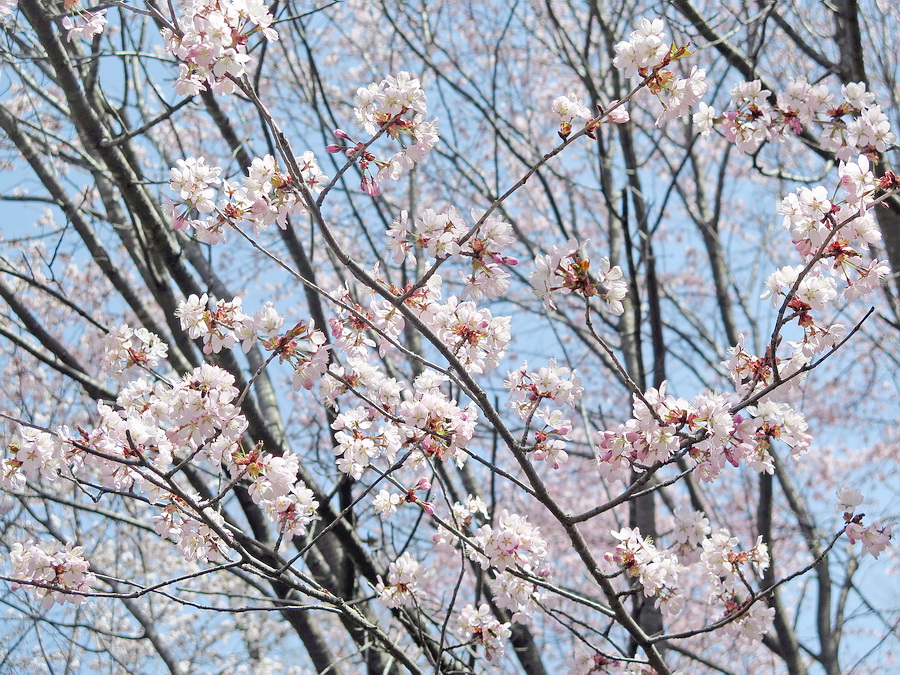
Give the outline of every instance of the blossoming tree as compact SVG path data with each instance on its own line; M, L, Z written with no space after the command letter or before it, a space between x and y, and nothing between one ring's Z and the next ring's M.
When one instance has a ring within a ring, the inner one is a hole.
M86 4L2 1L5 94L0 105L6 210L0 259L3 457L0 472L5 628L2 664L25 671L386 673L841 672L854 666L876 670L893 657L898 640L889 585L892 473L896 468L897 285L890 270L900 265L900 183L891 169L897 55L869 49L900 27L894 8L671 3L666 18L632 3L262 3L245 0Z

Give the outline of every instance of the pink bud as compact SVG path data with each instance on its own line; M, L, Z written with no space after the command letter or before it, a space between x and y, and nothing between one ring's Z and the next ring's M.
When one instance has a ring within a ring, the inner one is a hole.
M338 138L344 139L353 141L352 140L348 134L342 130L341 129L337 129L332 133Z
M420 500L418 503L429 515L434 515L435 511L434 505L428 502L424 502Z
M416 490L422 490L426 491L431 489L431 484L429 480L425 477L421 477L418 481L416 485Z
M493 253L492 256L493 261L497 264L502 264L510 266L514 266L518 264L519 261L513 257L508 257L502 256L497 253Z
M337 153L344 149L344 146L341 146L332 144L326 146L326 152L333 154Z
M381 193L380 187L372 177L364 176L361 182L361 190L366 194L372 197L378 197Z

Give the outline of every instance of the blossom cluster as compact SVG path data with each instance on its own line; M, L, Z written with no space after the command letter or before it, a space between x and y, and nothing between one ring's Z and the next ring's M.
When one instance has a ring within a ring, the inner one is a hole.
M331 426L336 432L334 438L338 445L333 448L338 469L358 480L374 458L384 457L388 463L392 463L401 447L403 440L400 429L394 424L375 425L373 421L375 414L363 407L356 407L339 414Z
M513 574L508 570L504 570L496 575L490 582L490 587L494 594L494 600L499 607L509 610L511 614L511 620L516 623L526 623L540 607L540 603L547 599L548 593L539 590L535 583L519 576Z
M415 379L413 395L400 405L398 413L404 424L402 430L407 443L419 448L428 457L437 457L441 462L451 458L460 467L465 463L467 456L465 449L473 437L477 422L477 407L473 402L463 409L441 391L439 386L447 381L446 377L426 370Z
M5 459L2 468L3 487L20 491L26 480L40 475L50 480L61 472L117 490L141 489L159 511L152 517L157 533L176 541L185 560L222 560L228 551L229 537L222 516L195 495L187 494L166 481L173 462L196 457L205 457L218 472L224 466L232 481L249 481L250 494L285 537L304 533L318 506L312 491L297 479L299 459L295 456L276 457L257 448L247 453L240 444L248 423L236 405L239 393L230 374L214 365L204 364L174 382L160 381L155 384L143 377L129 383L121 390L114 407L98 402L99 423L92 429L79 429L75 435L63 426L55 435L24 426L19 431L19 442L9 445L13 455Z
M340 413L332 425L338 445L334 448L338 469L358 479L373 460L382 457L391 465L402 447L414 451L409 461L411 466L417 465L427 458L435 458L440 461L452 460L461 467L467 459L465 448L472 438L477 424L477 407L471 403L463 409L439 389L447 378L426 370L415 379L412 390L391 387L397 394L395 414L385 415L387 411L371 405L355 407ZM400 391L405 395L405 400L399 401Z
M616 54L613 64L618 69L622 70L625 77L630 77L636 73L646 75L648 71L662 62L669 55L670 49L669 44L664 33L664 25L662 19L653 19L641 18L636 29L630 33L628 39L619 42L613 47Z
M165 27L162 31L167 50L179 60L179 76L174 86L179 96L193 96L210 88L217 94L231 94L237 89L234 80L243 76L251 59L247 47L250 34L260 31L269 42L278 40L278 34L271 26L274 19L265 3L260 0L188 0L183 3L180 20L175 24L175 30Z
M552 408L548 405L541 406L542 402L547 401L559 406L567 405L574 408L584 391L579 377L567 368L558 366L555 359L550 359L548 366L529 372L527 361L518 369L507 373L504 385L510 392L510 400L508 404L527 425L536 418L543 422L542 428L535 428L534 460L539 461L548 461L555 469L567 461L568 456L564 449L573 427L572 421L565 416L561 410Z
M628 576L639 580L645 597L657 596L656 605L666 618L678 615L683 608L685 598L678 588L679 578L686 570L675 555L659 550L650 539L642 536L639 529L626 527L618 531L611 531L612 536L619 541L614 551L606 554L605 559L622 567Z
M404 552L395 562L390 563L387 585L380 577L375 589L380 601L390 608L416 605L425 594L418 584L419 580L424 574L424 568L408 552Z
M702 511L696 511L682 506L676 508L673 515L675 520L674 528L670 533L671 547L681 563L689 564L699 561L702 541L711 533L710 523Z
M719 630L723 635L742 639L748 642L759 642L771 626L775 610L754 597L748 580L750 566L760 575L768 568L770 561L767 546L759 536L753 547L747 551L735 550L739 541L723 528L702 541L701 564L705 567L712 590L709 600L710 604L719 603L723 608L723 618L735 617Z
M90 572L90 563L84 559L84 548L69 543L64 546L54 540L38 544L30 540L23 544L18 542L14 543L10 552L10 561L12 565L12 577L23 584L43 584L47 586L30 586L41 601L42 608L48 610L55 604L70 603L80 607L96 580L94 574ZM13 590L19 588L21 584L13 583Z
M585 126L589 127L588 136L596 139L594 132L603 122L608 122L620 124L629 121L630 116L624 105L617 100L611 101L606 107L600 106L600 114L598 118L593 117L590 110L586 107L582 99L573 92L565 96L558 97L552 102L551 110L560 120L559 136L564 140L568 139L572 131L572 122L576 117L586 120Z
M399 218L395 219L387 233L394 264L401 264L404 260L415 261L410 250L416 248L426 251L430 257L439 260L453 256L471 259L471 274L460 272L465 288L461 296L462 300L470 296L475 300L500 297L509 287L509 274L502 267L518 264L518 259L502 254L515 241L510 225L501 218L492 214L485 218L481 212L473 209L470 215L478 226L472 234L455 208L450 207L446 213L437 213L431 209L426 209L421 218L414 218L411 229L407 210L402 211Z
M627 285L623 278L622 269L618 266L611 266L608 257L601 258L599 268L592 271L585 252L573 238L562 247L553 246L547 255L536 255L533 270L529 278L537 296L542 299L547 309L557 309L551 296L555 291L563 294L576 293L587 299L597 295L606 301L606 310L615 315L620 315L625 311L622 302L627 293ZM601 285L605 288L602 292L597 287Z
M470 534L476 515L480 514L484 517L488 518L488 508L483 499L477 496L467 495L464 501L452 504L449 520L459 532ZM431 539L439 548L454 547L457 542L455 535L443 527L439 527Z
M702 540L702 552L699 560L705 568L715 593L721 594L725 592L733 594L747 584L749 565L760 575L767 569L770 561L767 546L760 535L752 548L748 551L735 551L739 543L738 538L731 535L728 530L722 528Z
M726 138L746 153L754 153L765 141L781 141L790 136L810 131L814 125L820 127L819 143L822 148L836 154L839 159L846 160L861 152L883 152L897 140L887 116L875 102L874 95L867 90L865 83L848 83L841 86L839 98L824 84L810 84L804 76L790 80L785 90L774 96L759 80L738 83L730 91L731 100L729 108L719 117L714 109L703 104L693 118L695 126L706 135L719 123Z
M639 529L626 527L610 533L617 542L615 549L604 556L606 562L622 569L628 577L638 581L646 598L656 596L656 605L666 618L677 616L683 609L686 596L679 584L696 565L706 573L710 588L708 603L722 605L724 616L734 616L735 620L721 629L726 635L745 638L749 641L759 641L771 625L772 612L756 598L749 580L751 568L760 576L769 565L768 548L760 536L748 551L737 551L738 539L724 529L711 534L708 521L702 514L682 508L676 512L675 550L689 555L683 560L678 554L660 550L649 538L642 536Z
M474 535L473 542L481 548L481 552L469 548L469 557L479 563L483 569L493 568L499 571L511 568L546 576L548 572L544 562L547 556L546 544L540 532L540 528L528 522L526 517L502 509L493 526L486 524L481 526Z
M865 261L861 252L880 241L881 235L871 209L879 190L896 188L896 178L890 173L877 181L864 154L854 162L842 161L839 168L840 182L838 188L842 199L830 198L825 187L801 188L782 199L783 226L790 231L795 248L803 256L804 264L782 267L768 277L762 299L771 298L774 307L786 302L786 321L796 320L803 331L802 338L789 342L794 352L786 363L769 352L761 359L747 352L742 343L732 348L728 367L741 393L766 386L771 382L776 366L782 376L795 373L812 361L813 357L835 347L844 337L847 328L842 324L820 325L815 319L826 307L840 299L850 301L873 292L890 271L886 262L876 259Z
M330 296L338 303L329 322L335 347L364 368L369 349L378 346L379 355L383 356L395 347L391 341L396 341L406 325L402 315L389 301L370 291L367 298L358 300L344 284L333 291ZM421 309L428 308L428 317L432 316L441 296L441 276L435 275L427 284L407 300L407 306L415 306ZM380 283L384 283L376 267L372 276ZM399 288L390 287L393 294L400 294Z
M472 373L483 374L498 367L500 361L511 338L511 318L507 316L493 317L489 309L478 309L474 302L468 301L461 302L453 295L438 308L432 319L431 326L437 335L466 370Z
M685 116L697 105L708 90L705 71L694 66L686 79L664 67L690 54L686 45L680 47L669 43L664 33L663 20L642 18L627 40L618 42L614 47L616 55L613 62L614 66L622 71L626 78L636 73L647 79L647 87L662 103L663 111L657 120L657 126L663 126L668 122Z
M276 455L255 450L236 454L232 458L233 464L232 473L237 475L248 474L252 481L249 492L254 503L260 504L267 516L276 526L277 531L286 539L306 533L307 525L314 519L316 510L319 504L312 491L301 481L297 481L300 459L295 453Z
M230 349L240 342L246 354L259 340L266 350L277 352L281 362L287 361L293 366L292 383L295 389L311 389L314 383L319 380L327 368L330 346L326 344L327 338L321 331L316 330L313 322L300 322L283 334L279 334L285 322L284 316L280 314L269 301L252 316L243 313L241 297L235 297L230 301L218 300L214 309L208 309L209 299L206 293L199 297L192 294L175 309L182 327L192 339L203 339L205 354L218 353L223 349Z
M642 397L634 396L633 418L613 429L602 432L599 436L596 457L601 474L611 480L625 480L632 470L642 471L656 464L668 462L679 451L683 442L688 448L689 456L697 466L696 472L703 481L713 481L719 476L726 463L737 466L744 457L759 471L770 464L759 459L760 449L754 438L759 422L729 412L730 402L721 394L699 394L690 402L666 394L666 382L658 390L650 389Z
M321 171L313 153L308 151L295 159L299 174L296 178L280 170L276 161L271 155L253 159L247 175L240 184L220 180L222 168L208 166L204 157L192 157L177 160L176 166L170 169L169 187L178 194L178 199L167 203L169 216L175 229L192 231L202 243L213 244L224 242L228 225L238 226L242 222L248 223L256 235L275 224L284 229L290 216L307 212L300 190L306 189L314 193L320 193L328 179ZM216 186L221 185L223 196L216 204Z
M510 623L500 623L492 614L490 608L487 604L480 605L477 609L471 604L463 608L458 618L457 631L464 639L472 640L475 644L484 646L486 659L491 662L502 656L504 652L504 641L511 636Z
M395 76L388 76L378 83L372 83L357 90L354 113L357 125L371 135L381 131L401 144L401 149L388 159L380 160L366 148L364 143L354 141L347 132L339 129L334 132L336 137L352 145L330 145L326 148L329 153L344 152L348 158L359 163L363 175L361 190L371 196L378 196L381 192L380 183L390 180L397 181L404 173L409 171L433 149L439 138L437 120L425 121L427 112L426 97L419 80L403 70ZM378 168L377 175L372 174L372 164Z
M51 435L31 427L21 426L18 431L18 439L7 446L8 455L0 465L0 488L13 493L20 493L24 490L27 478L33 480L40 476L48 480L53 480L65 466L65 454L61 446Z
M66 33L66 38L70 43L76 36L87 41L101 34L108 22L105 16L107 9L92 12L83 8L79 0L64 0L63 9L71 12L62 19L62 26Z
M456 359L470 372L483 374L497 367L511 338L511 317L494 317L489 309L479 309L473 301L461 301L455 296L450 296L445 302L441 302L442 277L433 274L428 282L405 299L405 305L434 332ZM377 346L372 334L378 339L379 354L383 356L391 349L405 326L405 321L393 303L371 292L366 307L357 301L343 285L331 295L342 304L330 321L336 348L347 352L354 359L359 360L365 357L369 348ZM401 289L384 283L394 295L401 295ZM376 268L373 274L379 283L383 283Z
M414 486L406 491L405 494L392 493L387 490L380 490L373 501L373 506L383 522L397 512L399 506L404 503L418 504L426 513L433 514L435 510L433 504L420 499L417 495L418 491L428 492L431 488L431 483L426 477L421 476Z
M846 525L844 531L852 545L858 541L862 543L863 551L877 558L886 549L893 536L892 532L894 524L883 525L879 522L866 526L862 523L864 514L856 514L856 508L864 502L862 494L850 487L842 487L837 491L838 503L838 510L843 511L843 515Z
M224 518L216 511L209 507L202 508L199 514L182 499L174 497L163 506L162 512L150 518L157 534L176 542L184 561L221 562L227 560L228 542L216 531L224 526ZM210 522L217 527L210 527Z
M103 338L104 350L101 362L101 370L120 381L142 369L146 370L155 368L161 359L165 359L168 352L168 345L153 333L142 327L134 329L124 323L108 332Z

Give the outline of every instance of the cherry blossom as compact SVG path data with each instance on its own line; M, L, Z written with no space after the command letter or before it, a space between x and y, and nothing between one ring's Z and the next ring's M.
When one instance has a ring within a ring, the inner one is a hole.
M660 63L670 50L663 31L664 25L662 19L654 19L640 18L638 28L631 33L627 41L621 41L614 46L616 56L614 60L615 67L623 70L624 77L630 77L640 70L652 67Z
M389 575L387 584L380 580L375 588L379 598L386 606L392 608L406 606L411 606L420 601L425 595L424 591L419 587L418 582L425 572L421 565L405 551L397 560L389 565Z
M248 36L259 29L268 42L278 40L278 34L271 26L274 19L262 2L235 0L191 0L182 4L182 14L176 30L164 28L162 32L167 50L182 62L176 88L180 95L192 95L209 88L217 94L231 94L236 88L232 78L240 78L251 61L247 48Z
M96 582L96 578L90 571L90 564L83 556L84 548L68 543L64 546L54 540L38 544L30 540L23 544L17 542L13 545L10 555L12 566L12 576L26 586L29 582L45 584L49 587L31 586L31 590L41 601L42 608L47 611L55 604L70 603L78 607L86 600L86 596ZM66 591L76 591L81 594L74 594ZM13 589L19 588L19 584L14 584Z
M465 639L473 640L476 644L485 646L485 656L488 661L494 661L504 654L504 641L511 636L510 623L501 623L491 615L491 611L487 604L482 604L477 609L470 604L464 607L459 616L457 630Z

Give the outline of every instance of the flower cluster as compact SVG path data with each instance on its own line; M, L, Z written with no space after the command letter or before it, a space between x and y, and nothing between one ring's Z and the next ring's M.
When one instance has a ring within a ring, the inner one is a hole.
M783 226L790 231L796 249L803 257L805 264L781 267L768 277L761 299L771 298L773 307L784 306L784 323L796 321L802 332L802 338L786 343L794 350L789 358L780 358L769 345L761 358L745 349L743 337L729 351L729 360L726 365L740 395L745 396L770 386L775 380L776 368L781 380L802 371L816 355L837 347L844 337L847 328L842 324L819 325L814 317L840 298L849 301L873 292L889 271L887 264L876 259L866 262L861 252L880 241L881 235L871 210L878 191L897 187L897 178L889 172L880 180L876 180L866 157L862 154L856 162L842 161L839 169L840 181L836 194L843 195L841 200L829 196L825 187L801 188L782 199Z
M272 155L254 159L242 184L222 181L219 177L222 172L221 167L209 167L203 157L177 160L177 166L170 170L170 188L178 194L179 200L168 202L168 213L175 229L192 230L202 243L215 244L224 241L227 226L248 222L256 235L276 223L283 229L287 227L287 220L290 216L307 212L300 191L306 189L314 193L321 192L328 179L321 171L313 153L308 151L296 159L297 177L281 171ZM216 188L220 183L225 196L216 204Z
M564 294L575 293L582 295L586 300L597 295L606 301L608 311L615 315L620 315L625 311L622 302L627 293L627 286L619 266L611 266L608 257L601 258L599 268L592 273L590 266L590 261L574 239L570 239L563 247L553 246L547 255L536 255L534 269L529 278L538 297L542 299L547 309L557 309L551 296L558 291ZM605 291L597 289L602 284Z
M663 111L656 121L658 126L687 115L708 90L705 71L694 66L686 79L665 68L671 63L689 55L687 45L678 47L675 43L669 44L663 30L663 20L640 18L637 28L629 36L628 40L618 42L614 47L616 55L613 62L614 66L622 71L626 78L638 73L647 80L648 89L662 102Z
M208 309L209 297L205 294L199 297L192 294L177 307L176 314L180 319L182 329L187 331L192 339L203 339L205 354L218 353L223 349L230 349L240 342L246 354L259 339L265 350L277 352L281 362L287 361L293 366L292 381L294 389L311 389L327 369L330 346L326 344L327 338L321 331L316 330L313 322L300 322L282 335L278 335L285 320L269 301L251 317L243 313L241 298L237 297L229 302L220 299L213 310Z
M865 514L855 514L856 508L864 502L863 495L853 488L843 487L837 491L838 503L838 510L843 511L843 517L846 524L844 531L852 545L858 541L862 543L863 551L877 558L887 547L893 537L892 532L894 524L882 525L878 523L865 526L861 523Z
M592 120L591 111L585 106L583 100L574 93L571 93L567 96L560 96L553 101L551 107L552 112L560 118L559 136L565 140L571 134L572 128L572 122L576 117L586 120Z
M539 607L539 603L546 599L547 593L539 592L535 584L518 576L511 574L508 570L504 570L489 582L494 595L494 600L498 606L511 611L511 621L517 623L525 623Z
M675 525L669 536L672 542L672 547L679 560L687 564L699 561L702 541L711 533L710 522L701 511L695 511L682 506L674 509Z
M709 600L710 604L719 602L724 606L723 617L734 617L740 612L745 612L720 629L724 636L741 638L749 642L758 642L771 626L775 611L763 602L752 598L752 589L749 583L749 567L753 568L761 576L770 563L767 546L759 536L753 547L747 551L736 550L739 540L723 528L702 541L701 564L705 567L712 590Z
M352 145L331 145L326 148L331 153L343 152L353 161L358 161L363 174L361 189L370 196L378 196L382 190L378 184L388 180L397 180L425 157L437 143L439 136L436 120L425 121L427 110L425 95L418 80L402 70L396 77L389 76L378 83L372 83L357 90L354 111L357 125L373 136L380 130L401 144L401 150L386 160L380 160L365 148L363 143L354 141L345 131L339 129L334 132L337 138L347 141ZM371 166L373 162L378 169L377 177L372 175Z
M679 577L686 569L679 561L677 556L659 550L650 539L642 536L639 529L626 527L619 531L611 531L612 536L619 541L614 551L606 554L604 559L623 568L628 576L639 580L645 597L657 596L656 605L667 618L680 614L684 604L684 596L677 588Z
M19 428L17 441L9 444L7 448L9 454L0 465L0 488L18 494L25 488L26 478L34 480L38 475L52 481L65 466L65 458L63 448L52 435L34 428L23 426Z
M437 335L466 369L472 373L483 374L497 367L511 338L511 317L493 317L489 309L478 309L473 301L459 302L455 296L451 296L447 301L438 308L431 322L431 326Z
M22 583L13 583L13 591L23 584L44 584L50 587L32 586L34 592L41 601L42 608L47 611L55 604L69 603L80 606L86 598L85 593L89 593L97 578L89 571L90 563L83 558L84 548L69 543L64 546L55 541L38 544L31 540L23 544L15 542L10 553L10 560L12 564L12 577ZM74 594L66 591L75 591L81 594Z
M269 42L278 40L278 34L271 26L273 19L265 3L260 0L188 0L183 5L182 15L175 31L169 28L162 29L167 50L182 62L179 66L179 76L174 86L179 96L193 96L209 87L217 94L231 94L237 89L234 80L243 76L251 59L247 49L250 34L260 31Z
M527 362L517 370L508 372L503 386L511 391L509 404L522 420L529 424L536 418L543 421L543 428L535 428L534 460L547 461L557 468L567 461L568 456L564 449L573 427L572 421L564 416L562 412L549 406L540 407L543 401L550 401L560 406L567 405L574 408L584 391L579 377L567 368L557 366L555 359L550 359L548 366L535 371L529 371Z
M464 502L456 502L452 505L450 521L458 531L469 533L476 515L480 513L486 518L488 517L488 509L486 504L480 497L468 495ZM438 527L431 540L440 547L454 547L456 543L455 535L443 527Z
M389 248L393 253L393 263L400 264L405 260L414 261L410 251L413 247L424 250L433 258L441 259L456 255L471 258L471 274L461 273L465 288L461 297L465 299L468 295L477 300L483 297L494 298L501 296L509 287L509 275L502 267L518 264L518 259L502 254L514 241L511 226L498 216L492 215L484 218L483 214L473 209L471 215L478 227L471 235L455 208L451 207L447 213L437 213L430 209L424 211L422 218L415 218L411 230L407 211L403 211L386 233L389 239Z
M598 466L602 474L609 480L625 480L630 470L642 471L655 464L667 462L679 449L683 440L689 441L690 456L698 466L698 472L702 480L712 480L718 476L727 461L737 466L741 458L755 449L755 444L752 440L755 428L738 415L730 415L728 402L720 395L699 394L691 402L666 395L666 382L658 389L650 389L641 397L634 396L633 418L613 430L604 431L599 438L597 453Z
M753 567L760 576L769 565L768 547L759 536L753 547L748 551L739 551L735 550L739 542L737 538L732 536L726 528L722 528L701 542L703 550L700 559L708 574L710 582L717 593L727 592L734 593L747 583L748 576L747 571L749 565Z
M616 55L613 63L615 67L623 71L624 77L630 77L636 73L646 76L649 70L663 62L669 54L670 48L664 33L664 25L662 20L658 18L652 20L645 18L640 18L637 29L630 33L628 40L618 42L614 47Z
M117 399L117 408L98 402L99 424L91 430L79 429L75 436L63 427L54 435L24 427L19 431L20 442L10 446L16 453L3 463L4 486L22 489L25 475L42 474L50 478L64 470L118 490L139 488L162 510L152 518L158 533L175 541L187 561L223 560L229 547L222 516L195 496L170 491L162 479L175 460L202 455L218 470L223 465L234 481L250 478L249 493L285 537L304 533L318 506L312 491L296 478L300 460L294 455L276 457L257 448L246 453L239 444L248 424L236 404L239 393L230 374L213 365L203 364L174 383L160 382L154 385L142 377L124 386Z
M694 116L694 124L706 135L717 123L721 124L726 139L748 153L756 152L764 141L780 141L792 135L799 135L814 125L820 126L819 143L823 149L835 153L839 159L846 160L861 152L883 152L897 140L886 115L874 101L874 94L868 92L864 83L850 83L842 85L840 99L823 84L812 85L803 76L791 80L785 90L773 97L772 92L763 88L759 80L738 83L731 90L731 106L718 118L714 109L704 106Z
M248 491L254 502L260 504L269 519L275 524L278 531L284 538L305 534L307 525L313 520L318 504L313 492L301 481L297 479L300 461L296 454L290 453L279 456L254 450L249 453L235 453L232 457L233 464L231 470L236 477L246 472L253 481Z
M159 483L159 474L168 470L177 452L189 457L201 451L215 464L228 460L237 447L247 424L234 402L238 394L230 374L214 366L204 364L173 383L160 382L155 385L143 377L122 388L116 401L118 409L100 401L97 406L99 423L90 430L79 428L76 434L62 426L55 435L27 427L19 429L20 441L9 446L14 455L3 462L3 480L5 488L22 489L26 477L34 477L39 473L49 479L62 472L83 476L115 490L127 490L138 486L151 496L165 498L168 493ZM146 470L153 474L148 482Z
M510 623L501 623L494 618L487 604L481 604L477 610L470 604L463 608L458 618L457 632L465 639L471 639L474 643L485 647L485 656L488 661L493 661L504 654L504 641L511 636Z
M67 31L66 39L70 42L76 37L86 40L91 40L95 35L100 35L108 22L105 15L108 10L104 9L94 12L88 11L82 7L79 0L64 0L63 9L71 12L62 19L62 28Z
M538 527L528 522L525 516L509 513L508 509L502 509L494 525L483 525L476 532L472 541L480 547L483 554L473 549L468 550L469 557L480 564L483 569L493 568L502 571L508 568L514 568L544 576L549 575L545 563L547 554L546 545Z
M692 109L699 103L708 90L706 71L693 66L687 79L679 77L669 71L663 71L650 83L650 89L659 97L664 109L656 121L657 126L663 126L668 122L678 119L691 113Z
M387 354L394 346L391 342L399 337L403 330L405 323L401 313L386 299L372 292L368 293L368 299L357 300L351 293L347 286L339 286L330 296L340 304L335 309L335 315L328 320L335 343L335 347L361 363L368 360L368 350L377 345L372 335L376 337L380 356ZM423 302L428 305L440 298L441 277L436 274L429 284L417 291L415 302ZM372 275L379 283L384 283L377 268ZM391 287L392 292L399 295L399 289ZM366 302L365 306L360 302Z
M414 394L400 405L398 412L404 423L402 430L405 437L405 442L419 448L428 457L437 457L441 462L452 458L460 468L468 458L464 451L474 434L477 422L477 408L473 402L461 409L455 400L450 400L438 387L449 378L426 370L414 380Z
M150 519L155 523L154 528L159 535L170 539L176 543L185 561L214 562L225 561L229 543L215 531L224 527L224 520L220 514L210 507L201 508L202 516L181 499L174 496L164 507L162 512ZM211 527L208 522L213 522L217 528Z
M427 502L421 500L416 493L420 491L428 492L431 488L431 482L426 477L420 477L415 485L404 494L392 493L387 490L380 490L373 501L373 506L375 510L379 514L382 521L385 521L397 512L399 506L404 503L411 503L420 505L427 513L434 514L434 506Z
M256 328L253 319L242 312L242 299L238 297L229 302L222 299L218 300L213 311L208 309L209 299L206 293L200 296L192 294L184 301L180 303L174 314L180 319L181 328L186 331L191 339L202 339L204 344L203 351L207 354L219 353L223 349L231 349L240 341L248 341L248 351L252 340L256 335Z
M424 571L419 562L412 558L408 552L404 552L397 560L389 565L388 583L386 585L379 576L375 589L380 601L390 608L405 606L414 606L425 595L423 590L418 585L419 578L424 575Z
M756 434L756 440L758 445L757 452L762 448L768 448L772 439L780 440L791 448L791 455L793 459L798 459L808 451L812 438L807 432L808 426L804 416L785 403L768 400L746 409L753 416L759 424ZM767 468L767 473L773 473L773 468L770 464Z
M571 93L567 96L561 96L555 99L552 104L552 110L560 119L564 123L571 123L573 119L577 117L585 120L590 119L591 115L590 111L584 104L583 100L574 93Z
M103 338L104 350L101 362L101 370L120 381L139 370L145 370L155 368L161 359L165 359L168 352L168 347L158 336L142 327L133 329L125 324L121 325L111 331Z
M764 601L755 601L746 613L732 620L720 629L721 635L732 638L738 638L747 643L759 643L771 627L775 614L775 609L766 605ZM748 601L741 602L736 596L725 601L725 617L730 617L745 607Z
M338 415L331 427L336 431L335 438L338 444L333 450L339 470L350 475L355 479L360 479L364 470L368 467L372 460L384 456L389 463L393 462L403 442L400 429L396 425L390 424L375 426L373 422L374 415L364 407L356 407Z
M544 400L552 401L558 405L567 405L573 408L580 400L584 392L580 377L573 371L558 365L556 359L550 359L547 366L534 371L529 371L527 361L515 371L508 371L503 387L510 391L510 400L509 404L523 420Z

